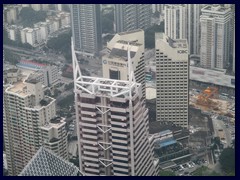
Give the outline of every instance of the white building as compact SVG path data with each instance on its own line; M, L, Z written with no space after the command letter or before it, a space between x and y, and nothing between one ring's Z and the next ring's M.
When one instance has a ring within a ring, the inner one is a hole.
M201 9L202 13L200 18L201 26L201 59L200 63L202 67L207 68L216 68L225 69L227 64L229 63L229 58L230 58L232 30L231 23L232 13L230 8L226 8L219 5L208 5Z
M3 127L4 141L5 143L7 160L9 175L18 175L27 164L34 154L35 154L42 144L42 139L46 138L46 134L42 137L39 128L49 123L56 115L55 99L45 96L44 95L41 83L33 79L24 82L21 80L16 82L11 85L7 84L3 86L4 95L3 110ZM65 139L66 137L62 136L61 138Z
M137 82L142 84L142 91L144 99L145 97L145 74L144 47L144 31L142 30L134 30L132 31L124 32L116 34L113 38L107 45L109 52L108 54L102 57L102 61L103 65L102 64L103 72L103 77L106 78L122 80L128 80L129 75L128 72L128 63L127 59L128 43L129 42L130 47L130 51L131 57L133 64L132 64L135 76Z
M154 159L153 153L153 138L149 137L148 111L143 100L141 89L141 84L135 82L130 57L130 51L128 51L128 65L130 72L129 73L129 81L93 77L81 76L80 68L78 63L72 42L72 50L75 90L75 99L77 123L77 127L79 158L80 171L89 176L105 175L110 176L147 176L158 175L158 159Z
M34 24L35 29L36 28L40 28L40 32L41 40L44 41L47 39L48 35L48 24L45 22L41 22Z
M173 39L186 39L187 37L187 10L186 5L165 5L164 8L164 22L165 24L164 29L164 33L168 36Z
M17 19L18 14L20 10L18 5L11 5L4 8L4 10L3 15L4 13L4 21L8 23L9 24L15 23Z
M58 68L57 66L45 66L45 67L33 73L29 76L29 79L35 79L42 83L45 87L49 87L53 85L57 85L55 84L59 83L59 79Z
M14 41L18 40L17 39L17 30L14 28L10 28L8 31L8 35L9 39L13 40Z
M43 42L44 39L42 39L41 30L42 29L38 27L32 28L27 28L29 27L22 29L20 33L21 35L21 42L24 43L28 43L33 46L36 46Z
M56 117L56 118L50 120L50 122L41 127L41 137L42 145L53 152L57 155L61 157L66 160L68 160L68 153L67 136L67 132L65 128L66 122L64 121L65 119L60 117Z
M157 92L156 105L157 121L168 121L183 127L188 128L188 83L189 79L188 75L189 71L188 54L188 45L186 39L172 39L164 34L162 33L156 33L155 36L156 60L156 82Z

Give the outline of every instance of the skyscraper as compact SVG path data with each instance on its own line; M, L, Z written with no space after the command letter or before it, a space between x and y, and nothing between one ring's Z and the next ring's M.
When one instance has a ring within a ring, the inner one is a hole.
M200 53L201 58L200 63L202 67L207 68L216 68L225 69L228 62L229 62L231 50L231 34L232 30L231 25L231 18L232 13L230 8L228 8L218 5L208 5L201 9L202 13L202 14L200 18L201 26L201 55Z
M115 29L117 33L122 32L133 30L140 29L146 30L151 24L151 4L116 4L115 7Z
M133 64L132 64L135 77L137 82L142 84L142 89L143 97L145 98L145 72L144 49L144 31L139 29L140 30L136 30L125 32L119 33L114 36L112 40L108 43L107 47L109 51L109 53L102 58L103 66L102 64L103 70L103 77L106 78L114 79L123 80L127 81L129 76L128 71L128 65L127 49L122 47L126 47L126 44L130 43L130 51L131 57Z
M101 15L100 4L72 4L71 7L71 14L73 41L74 39L75 50L83 55L91 56L98 55L99 51L102 50L102 34L101 19Z
M82 76L80 70L73 47L72 48L73 66L74 72L75 94L76 112L78 132L78 142L80 171L86 175L92 175L125 176L130 175L135 176L157 175L158 165L158 160L155 160L153 154L153 138L149 137L148 112L143 101L141 89L141 85L135 81L130 59L130 51L128 51L128 60L129 76L129 81L92 77ZM129 48L128 44L123 45L123 49Z
M187 35L187 10L186 5L182 5L178 4L180 5L165 5L164 8L164 22L165 24L164 29L164 33L171 38L176 39L186 39Z
M47 124L56 116L55 99L45 96L44 95L41 83L33 79L24 81L18 79L19 78L11 78L11 84L7 84L3 86L4 95L3 108L3 125L4 137L9 175L18 175L36 152L44 142L52 144L57 141L51 142L52 139L50 138L51 134L41 134L40 127L46 126L51 127L51 124ZM59 136L58 142L67 141L67 135L65 130L61 128L61 136ZM61 146L61 149L59 155L63 155L66 160L67 154L67 145L66 143ZM12 76L18 72L12 71ZM55 147L56 150L60 147Z
M200 55L200 22L201 4L187 4L187 36L189 48L189 54Z
M156 105L157 121L169 121L175 124L183 127L188 128L188 84L189 78L188 74L189 69L188 50L188 45L186 39L172 39L164 34L162 33L156 33L155 36L156 58L156 82L157 92Z

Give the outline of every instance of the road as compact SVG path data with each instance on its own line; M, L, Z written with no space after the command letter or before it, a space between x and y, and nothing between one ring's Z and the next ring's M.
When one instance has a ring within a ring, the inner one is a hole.
M14 47L6 45L3 45L4 50L5 49L8 49L21 56L26 56L30 58L41 59L49 61L53 63L57 64L57 62L62 61L60 62L65 62L65 60L64 56L55 54L56 53L45 53L44 55L44 52L40 52L39 50L27 50L22 48Z
M232 141L231 136L230 128L228 128L225 126L223 121L222 120L218 120L216 116L213 116L212 119L214 130L215 136L218 136L218 133L217 133L219 129L223 129L223 131L225 135L226 143L224 143L224 148L229 147L227 146L231 146Z

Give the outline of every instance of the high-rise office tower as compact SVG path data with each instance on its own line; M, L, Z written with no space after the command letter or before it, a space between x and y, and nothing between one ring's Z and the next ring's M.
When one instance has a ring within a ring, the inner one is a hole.
M202 67L207 68L216 68L225 69L230 57L231 45L232 37L231 33L232 33L231 23L232 13L230 8L226 8L222 6L218 5L208 5L201 9L202 15L200 16L201 28L201 55L200 53L201 58L200 63Z
M157 121L169 121L177 125L187 128L188 126L188 85L189 78L188 74L189 69L188 50L188 45L186 39L172 39L164 34L162 33L156 33L155 36L156 58L156 82L157 92L156 105Z
M187 4L187 14L188 12L187 19L187 37L189 49L189 54L200 55L200 17L201 9L202 5L200 4Z
M3 94L4 98L3 105L3 121L4 141L6 150L7 160L9 175L18 175L43 143L42 142L48 143L52 145L56 144L60 141L67 140L67 134L65 130L61 129L59 139L49 139L49 136L54 136L51 134L46 134L42 135L40 128L44 126L51 127L52 125L48 123L56 116L55 99L45 96L44 95L41 83L33 79L29 80L23 81L16 78L11 78L11 84L7 84L3 86ZM61 153L58 155L63 155L65 159L67 151L67 144L61 146ZM12 76L18 72L12 71ZM58 149L58 146L54 148Z
M107 46L109 53L102 58L103 76L105 78L123 80L127 81L129 77L128 70L128 65L127 48L123 49L128 43L129 41L130 45L130 51L133 69L136 80L137 83L141 83L142 85L142 92L144 99L145 97L145 72L144 49L144 31L142 30L134 30L132 31L124 32L116 34L113 38L108 44Z
M114 16L115 22L115 29L117 33L119 32L123 32L132 30L141 29L145 30L146 29L151 26L151 4L116 4L115 7L115 18Z
M186 39L187 35L187 10L186 5L182 5L178 4L179 5L165 5L164 8L164 22L165 24L164 29L164 33L171 38L176 39Z
M86 175L94 175L123 176L134 175L139 176L154 175L158 175L158 160L154 159L153 153L153 138L149 136L148 110L146 109L141 92L141 84L135 82L134 75L130 59L130 51L128 51L128 59L129 77L130 75L129 81L92 77L82 76L80 70L73 47L72 48L73 65L74 73L75 95L78 141L80 171ZM121 48L125 49L130 46L126 44Z
M101 15L100 4L72 4L71 7L71 12L72 30L73 38L76 52L78 52L83 55L92 56L98 55L100 53L98 52L102 50L102 34L101 19Z

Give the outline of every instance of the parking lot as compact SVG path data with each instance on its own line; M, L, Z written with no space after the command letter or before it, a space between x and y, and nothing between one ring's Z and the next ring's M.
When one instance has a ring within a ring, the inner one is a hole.
M195 161L190 161L190 162L179 165L172 168L171 169L176 175L181 176L192 176L192 172L193 172L197 169L203 166L208 166L209 164L207 160L203 159L199 159Z

